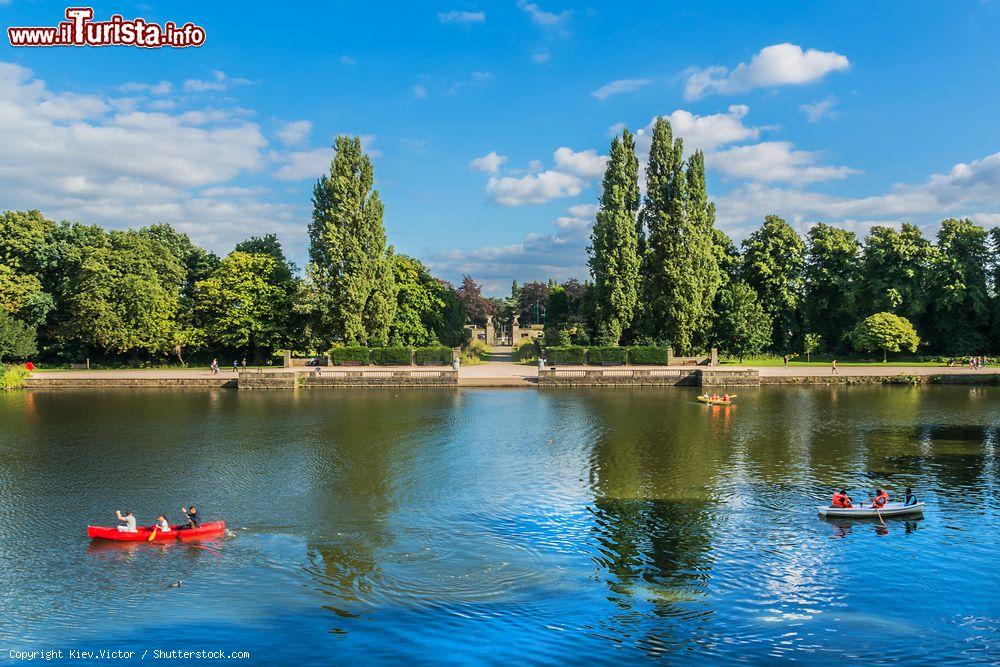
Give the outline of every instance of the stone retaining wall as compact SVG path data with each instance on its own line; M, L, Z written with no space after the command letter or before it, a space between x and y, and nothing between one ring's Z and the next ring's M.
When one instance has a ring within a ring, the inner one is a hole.
M55 378L51 377L37 378L30 378L26 380L25 388L182 388L186 387L219 388L236 388L238 384L237 378L230 376L211 378L101 378Z
M297 385L297 374L294 372L266 372L244 371L239 374L238 389L294 389Z
M854 385L875 385L882 384L895 385L950 384L991 385L1000 384L1000 374L993 373L975 374L908 375L903 374L889 375L814 375L792 376L764 376L760 377L760 383L767 385L798 385L821 384Z
M761 385L762 379L758 371L753 369L727 370L716 368L704 369L699 371L700 379L700 386L741 387L755 387Z
M313 371L307 374L300 374L299 385L305 387L458 387L458 372L452 369L420 370L376 370L372 369L358 370L324 370L317 372Z

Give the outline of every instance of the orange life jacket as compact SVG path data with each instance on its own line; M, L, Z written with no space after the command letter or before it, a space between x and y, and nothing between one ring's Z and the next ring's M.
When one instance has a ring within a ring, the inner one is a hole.
M887 496L884 494L879 494L873 501L873 507L881 508L884 507L887 501Z
M843 508L847 508L852 507L848 496L844 494L838 492L833 495L832 502L832 506L837 507Z
M879 497L883 498L885 502L889 502L889 497L887 492L883 490L879 495L878 497Z

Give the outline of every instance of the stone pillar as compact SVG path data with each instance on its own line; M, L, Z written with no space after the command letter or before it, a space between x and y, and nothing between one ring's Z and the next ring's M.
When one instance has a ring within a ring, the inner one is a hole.
M516 346L520 339L519 314L515 314L512 321L511 332L511 345Z
M283 368L292 368L292 354L291 350L283 350Z
M714 367L719 365L718 352L717 348L713 347L710 351L710 366Z
M675 355L674 351L672 347L667 347L667 365L670 366L674 365L674 359Z
M492 320L492 316L487 316L487 319L485 329L486 344L490 346L495 345L495 331Z

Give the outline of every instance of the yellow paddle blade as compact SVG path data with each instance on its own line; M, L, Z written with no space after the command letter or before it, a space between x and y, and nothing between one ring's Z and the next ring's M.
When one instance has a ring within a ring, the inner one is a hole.
M152 542L155 538L157 534L157 530L155 527L152 532L148 538L147 539L148 542Z

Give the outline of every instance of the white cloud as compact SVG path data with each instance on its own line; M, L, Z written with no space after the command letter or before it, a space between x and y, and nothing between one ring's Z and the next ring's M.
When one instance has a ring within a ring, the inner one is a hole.
M485 12L481 11L477 12L452 10L454 11L440 12L437 14L439 21L443 24L461 24L484 23L486 19Z
M742 122L749 110L746 105L731 105L725 114L698 115L679 108L665 117L671 124L674 136L683 138L686 150L699 149L703 151L709 151L721 146L758 138L761 130L756 127L749 127ZM643 156L648 154L653 125L656 119L654 117L646 127L637 131L637 151Z
M956 165L946 174L934 174L918 185L895 184L887 193L855 198L749 183L716 198L719 222L728 225L737 225L750 222L756 224L769 212L800 220L824 220L829 222L878 220L885 222L920 219L931 222L933 216L956 216L973 215L975 211L1000 208L1000 153L995 153L984 158ZM992 220L989 214L985 214L984 222Z
M298 145L305 141L308 137L312 129L312 123L307 120L300 120L286 123L276 132L277 137L286 146L290 147Z
M423 99L427 97L427 90L425 86L421 84L416 84L411 87L412 93L415 99Z
M603 176L608 156L602 156L597 154L596 150L590 149L576 152L566 147L560 147L555 151L554 156L555 165L560 171L567 172L585 179L595 179Z
M217 70L213 70L211 80L189 79L184 82L183 89L186 92L204 92L211 91L218 92L227 90L231 86L249 85L253 81L243 78L229 78L224 72Z
M539 64L543 64L549 62L551 58L550 53L545 51L541 52L537 52L532 54L530 58L532 62Z
M535 24L546 27L557 27L567 23L572 13L568 10L557 13L549 12L541 9L539 5L535 3L527 2L527 0L518 0L517 6L529 15L529 16Z
M556 219L553 224L560 230L573 232L586 231L588 232L593 225L598 208L596 204L580 204L569 207L567 214Z
M590 95L600 100L603 100L615 95L634 91L646 86L652 82L650 79L620 79L611 82L593 91Z
M355 58L349 55L344 54L340 58L340 62L345 65L349 66L353 66L357 64L357 62Z
M530 204L543 204L553 199L579 195L585 185L582 179L575 175L552 170L548 170L519 177L505 177L491 176L487 184L487 193L492 200L504 206L518 206Z
M172 83L166 81L161 81L156 84L150 84L134 82L127 83L120 86L121 90L127 92L147 92L153 95L165 95L171 93L173 89Z
M791 142L781 141L773 141L744 146L739 146L706 155L706 165L731 178L752 180L762 182L786 182L800 185L812 182L842 179L860 171L847 167L822 166L815 164L818 153L793 149Z
M753 56L750 63L741 63L731 70L723 66L713 66L701 69L695 68L687 70L687 80L684 93L687 99L698 99L706 94L715 93L727 95L744 92L754 89L787 85L800 85L820 79L832 72L849 68L849 60L844 56L833 51L805 50L796 44L783 43L766 47Z
M224 252L248 234L275 231L287 236L301 236L301 227L292 205L262 201L259 195L231 190L233 180L265 167L267 143L258 125L243 119L241 109L192 109L181 114L157 112L116 111L114 106L93 95L70 94L53 90L30 70L13 64L0 63L0 155L0 199L8 209L38 208L54 219L67 219L119 228L166 221L208 247Z
M468 167L470 170L484 172L492 174L496 174L499 170L500 166L507 162L507 156L499 155L496 151L492 151L487 154L469 161Z
M801 105L800 109L805 115L809 122L814 123L825 117L834 116L833 108L838 102L837 98L831 95L824 99L811 103Z
M313 149L297 151L290 151L277 156L278 162L282 164L274 174L277 179L290 181L313 180L329 172L331 162L334 155L334 149L330 147L321 147ZM360 135L362 150L372 159L382 156L381 150L372 147L377 138L375 135Z

